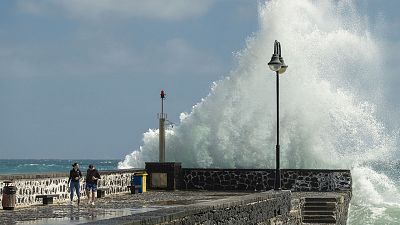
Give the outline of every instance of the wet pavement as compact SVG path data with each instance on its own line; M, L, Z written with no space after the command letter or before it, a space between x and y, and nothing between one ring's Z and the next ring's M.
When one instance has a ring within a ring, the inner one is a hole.
M198 191L175 191L171 192L159 191L150 191L145 193L132 195L127 193L118 195L109 195L104 198L98 199L95 206L89 205L86 199L82 199L82 203L79 206L75 204L71 206L64 202L46 206L38 205L16 209L11 211L5 210L0 210L0 224L21 225L26 225L30 224L41 225L50 224L54 225L75 224L79 224L96 221L125 216L167 208L192 204L226 198L231 196L246 195L250 193L242 192L220 192Z

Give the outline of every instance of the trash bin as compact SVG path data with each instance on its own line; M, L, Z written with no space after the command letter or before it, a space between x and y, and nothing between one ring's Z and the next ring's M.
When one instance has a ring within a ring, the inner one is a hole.
M11 185L12 183L12 181L5 181L3 182L4 184L2 198L2 206L4 210L12 210L15 208L16 202L16 195L17 189L15 186Z
M135 187L134 180L134 175L131 176L130 186L127 187L130 189L130 193L133 194L137 193L137 191Z
M142 193L146 192L146 177L148 174L144 172L145 173L135 173L133 177L133 181L135 189L135 193Z

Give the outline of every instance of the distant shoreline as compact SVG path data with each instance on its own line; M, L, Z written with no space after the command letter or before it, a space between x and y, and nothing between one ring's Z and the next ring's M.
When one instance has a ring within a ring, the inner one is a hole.
M21 174L26 174L49 173L60 173L69 172L72 163L75 162L80 163L82 171L86 171L89 164L94 164L98 170L114 170L118 169L118 163L122 160L98 159L95 160L81 159L26 159L0 159L0 175Z

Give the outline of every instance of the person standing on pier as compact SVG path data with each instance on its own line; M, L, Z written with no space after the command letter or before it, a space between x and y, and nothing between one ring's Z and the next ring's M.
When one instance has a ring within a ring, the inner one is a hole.
M78 206L80 203L80 179L82 178L82 174L79 167L79 164L75 162L76 163L72 164L73 169L70 170L70 173L68 183L70 190L70 202L71 206L73 204L74 190L75 188L78 199Z
M100 178L101 179L100 175L98 171L94 166L95 165L90 164L86 176L86 193L88 200L88 204L94 205L95 203L95 194L97 191L97 182Z

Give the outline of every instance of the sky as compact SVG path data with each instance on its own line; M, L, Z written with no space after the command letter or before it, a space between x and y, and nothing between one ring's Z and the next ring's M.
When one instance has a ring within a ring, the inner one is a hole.
M158 126L157 114L160 110L159 92L162 88L167 92L166 109L170 121L178 123L180 112L190 112L193 105L207 95L213 82L229 74L236 64L235 54L245 47L247 39L258 31L257 0L86 0L0 0L0 159L18 158L55 159L120 159L141 145L143 132ZM388 104L395 111L400 108L399 90L400 82L400 14L396 13L400 6L400 0L358 0L357 4L360 13L366 17L372 26L379 26L379 37L387 52L390 68L386 69L384 96Z

